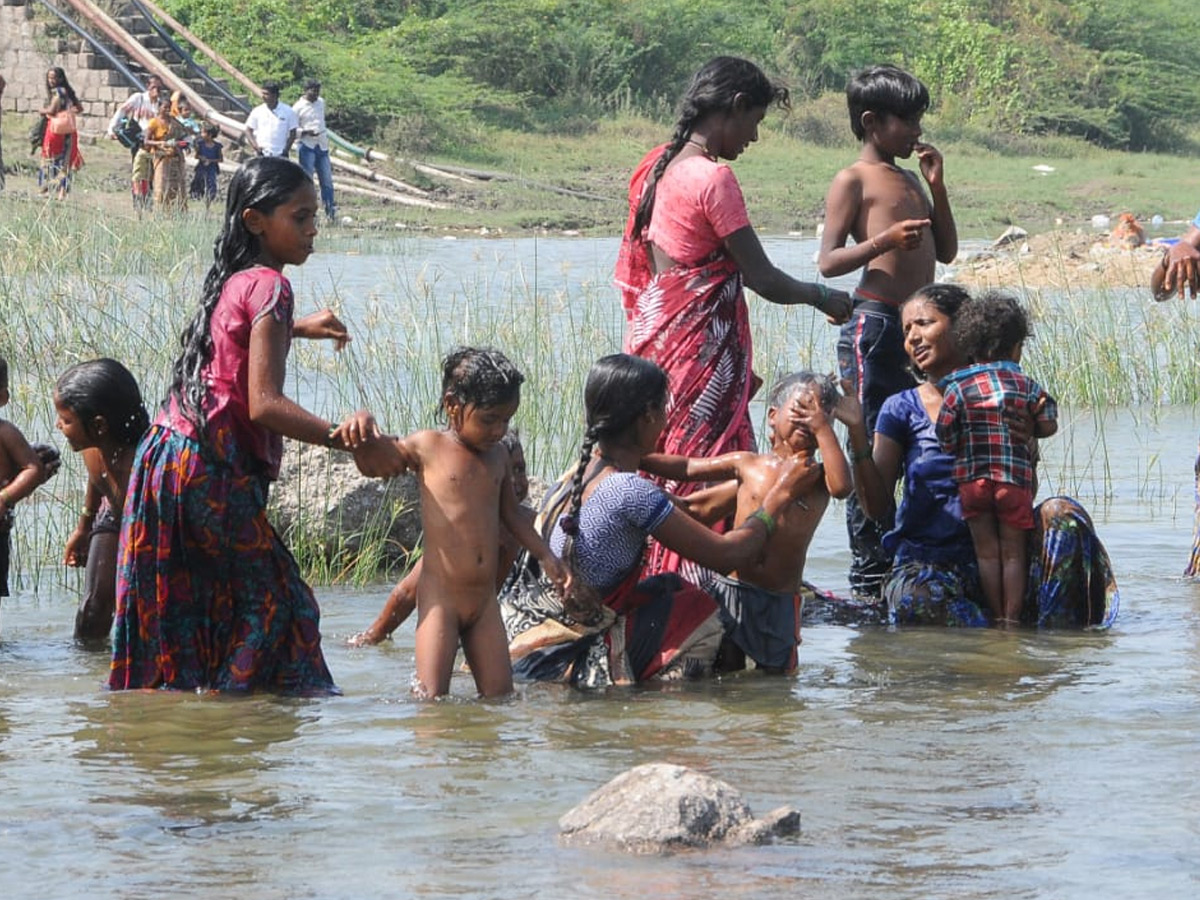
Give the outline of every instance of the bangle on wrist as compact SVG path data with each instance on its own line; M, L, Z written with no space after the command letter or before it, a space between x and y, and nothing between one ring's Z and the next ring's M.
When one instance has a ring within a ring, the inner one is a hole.
M80 510L80 515L84 518L91 519L95 517L98 511L94 509L89 509L85 504Z
M336 442L336 433L339 426L332 423L328 428L326 433L324 442L326 447L333 448L340 446L340 442Z
M850 456L852 462L857 462L871 459L873 454L871 449L869 446L861 450L852 450Z
M12 507L13 502L6 488L0 488L0 501L2 501L6 507Z
M750 514L749 519L756 519L762 522L766 529L767 537L770 538L774 533L776 529L776 523L774 518L761 507Z
M818 306L821 307L827 305L829 294L829 288L824 284L819 283L815 285L819 296Z
M877 255L881 255L884 251L879 245L875 236L870 237L870 245L873 250Z

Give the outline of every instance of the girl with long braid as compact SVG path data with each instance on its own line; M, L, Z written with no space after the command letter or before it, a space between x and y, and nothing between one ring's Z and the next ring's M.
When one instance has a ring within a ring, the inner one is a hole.
M359 410L337 425L310 413L282 393L291 338L330 339L339 350L351 339L344 325L329 309L293 320L293 292L282 268L303 263L313 250L318 202L311 180L297 164L278 158L249 160L233 177L213 263L204 282L200 307L183 334L167 402L139 444L132 466L121 527L113 656L109 685L112 689L153 688L236 691L263 689L289 693L337 692L321 651L318 606L295 561L264 515L269 484L278 474L284 437L352 452L359 468L367 475L399 475L405 462L391 442L380 440L373 415Z
M756 448L748 410L751 397L760 382L753 372L750 330L743 285L775 304L808 304L822 311L833 324L847 320L852 305L847 293L792 278L770 263L750 222L737 178L723 160L736 160L758 137L758 126L771 105L788 106L788 89L771 82L753 62L731 57L715 57L696 73L683 99L672 141L648 153L634 173L629 190L630 216L615 273L628 318L624 351L655 361L669 374L671 398L659 451L682 456L703 457ZM656 549L655 571L675 571L679 559ZM667 489L688 493L694 486L665 482Z
M508 590L501 598L515 676L530 679L560 681L591 687L702 676L711 672L725 630L717 605L710 596L672 572L649 577L642 558L648 535L678 555L724 574L759 559L782 511L822 478L820 468L790 460L761 505L737 528L719 535L676 506L664 491L637 473L642 458L655 450L665 423L669 383L665 372L653 362L624 353L603 357L591 367L585 389L587 429L577 465L560 482L543 508L542 529L549 532L549 546L572 569L574 586L565 604L547 591Z

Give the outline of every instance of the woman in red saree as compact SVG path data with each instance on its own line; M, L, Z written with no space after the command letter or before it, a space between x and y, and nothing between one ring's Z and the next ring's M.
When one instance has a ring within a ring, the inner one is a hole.
M788 105L787 89L770 81L755 64L733 57L715 57L696 73L684 97L673 139L645 156L630 181L630 216L615 272L628 319L624 351L654 361L668 373L671 397L658 451L698 458L756 448L748 405L760 381L754 374L745 285L772 303L814 305L834 324L847 320L851 306L849 295L818 284L797 281L769 261L749 220L741 190L731 168L718 160L735 160L758 136L758 127L770 105ZM680 558L657 545L652 550L650 571L678 571ZM698 486L665 482L665 489L687 495Z
M75 116L84 110L68 80L64 70L59 67L52 67L47 74L48 105L39 111L46 119L42 147L42 161L38 176L41 193L48 193L53 189L58 200L63 200L69 191L73 173L83 165L83 159L79 149Z

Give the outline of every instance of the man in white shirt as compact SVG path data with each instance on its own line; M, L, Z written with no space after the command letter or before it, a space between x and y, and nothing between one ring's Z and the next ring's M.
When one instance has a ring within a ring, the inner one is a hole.
M336 215L328 135L325 120L325 101L320 96L321 82L311 78L304 84L304 93L293 107L298 121L298 162L310 177L316 172L320 187L321 198L328 220L332 222L336 220Z
M292 108L279 100L280 86L277 82L266 82L262 89L262 103L251 111L245 123L247 142L252 152L259 156L270 156L287 157L295 140L298 126L296 115Z
M146 90L132 94L118 108L111 119L106 134L110 139L119 140L130 150L132 159L131 192L135 210L148 210L152 206L151 183L153 162L151 154L141 146L141 138L149 122L157 113L159 97L165 90L158 75L149 75L146 81Z

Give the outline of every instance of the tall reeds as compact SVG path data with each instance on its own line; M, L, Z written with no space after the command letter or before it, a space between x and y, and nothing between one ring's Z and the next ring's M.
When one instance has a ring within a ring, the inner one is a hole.
M318 240L323 253L290 274L297 287L297 314L330 305L346 322L355 338L345 352L335 355L328 345L297 341L293 348L288 391L313 410L335 420L354 408L369 407L389 432L402 433L439 424L440 359L455 343L488 344L507 352L528 377L517 418L533 474L552 479L574 460L582 434L582 392L587 371L594 358L620 349L624 317L611 282L611 247L603 242L582 262L565 262L553 242L538 244L523 264L497 258L511 243L479 241L453 270L426 265L431 240L342 233ZM31 440L55 440L52 389L59 373L73 362L102 355L116 357L131 367L152 407L163 398L182 327L193 312L217 223L199 213L170 221L109 214L80 202L57 205L0 196L0 308L4 329L0 349L10 362L12 401L0 414L16 423ZM1025 368L1059 398L1068 427L1053 455L1062 469L1045 473L1060 482L1084 470L1101 483L1111 475L1102 427L1088 446L1075 446L1069 430L1070 410L1193 404L1200 392L1194 361L1200 356L1200 322L1195 303L1155 303L1137 293L1105 289L1048 293L1030 287L1023 292L1035 315L1035 335L1024 355ZM756 372L768 383L797 368L834 371L836 330L809 307L780 307L750 298ZM20 508L13 542L23 578L57 564L85 483L81 465L65 447L63 471ZM372 549L360 551L361 561L299 542L301 560L315 578L370 577ZM762 435L764 408L754 404L755 428ZM1142 480L1153 493L1155 476L1148 470Z

